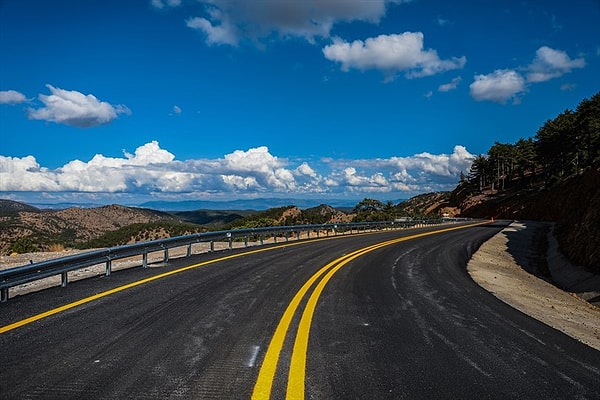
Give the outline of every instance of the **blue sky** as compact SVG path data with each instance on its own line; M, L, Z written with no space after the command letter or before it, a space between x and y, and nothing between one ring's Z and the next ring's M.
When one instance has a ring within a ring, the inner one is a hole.
M533 137L542 123L600 91L600 3L596 0L553 1L311 0L230 0L50 1L0 0L0 197L36 203L79 202L134 204L149 200L223 200L270 197L361 200L366 197L384 201L408 198L419 193L454 189L462 172L467 173L473 157L486 152L494 142L513 143L520 138Z

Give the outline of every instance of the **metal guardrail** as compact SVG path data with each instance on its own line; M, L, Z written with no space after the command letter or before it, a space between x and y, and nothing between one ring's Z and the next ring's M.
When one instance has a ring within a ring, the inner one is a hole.
M300 225L242 229L199 233L120 246L107 248L25 265L0 271L0 302L6 302L9 297L9 288L34 281L54 276L61 275L61 287L67 286L68 280L68 272L99 264L106 264L105 276L110 276L112 269L112 261L134 256L142 256L142 268L148 268L148 254L163 251L164 253L163 262L168 262L170 249L178 247L187 246L187 257L191 256L193 243L210 242L210 252L214 251L214 241L228 241L230 250L234 240L244 239L245 247L248 247L248 238L259 239L262 246L265 237L273 237L276 244L278 237L283 237L286 242L294 235L299 241L302 232L307 232L308 239L312 231L318 238L323 231L328 237L330 232L334 235L359 233L373 230L398 229L426 225L440 224L448 219L437 219L433 220L419 220L326 224Z

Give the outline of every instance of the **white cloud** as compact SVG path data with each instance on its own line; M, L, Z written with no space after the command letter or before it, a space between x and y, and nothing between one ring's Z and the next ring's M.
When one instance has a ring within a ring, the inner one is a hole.
M173 112L176 114L180 114L182 113L182 109L179 106L175 105L173 107Z
M438 87L438 91L443 92L447 92L456 89L462 80L463 79L459 76L460 77L453 78L451 82L444 84L443 84Z
M58 191L105 192L134 191L143 186L167 187L171 184L170 177L162 168L155 168L156 165L165 165L173 162L174 156L167 151L160 148L157 142L151 142L137 148L134 155L124 152L125 158L112 158L97 154L88 162L74 160L55 170L40 167L33 156L29 156L22 158L0 157L0 191Z
M420 153L410 157L393 157L385 161L395 168L397 173L396 177L408 182L417 183L433 182L444 183L454 182L461 172L466 172L470 167L474 157L464 146L456 145L453 150L453 154L439 154L437 155L426 152Z
M515 97L526 90L525 80L520 74L513 70L497 70L492 73L487 75L476 75L474 82L470 84L470 93L473 98L478 101L487 100L500 103L505 103L510 99L517 99Z
M259 7L253 2L245 0L211 0L201 2L205 7L205 15L192 18L187 21L188 27L203 31L206 35L208 44L218 44L237 45L242 39L259 40L274 34L280 37L301 37L311 42L317 37L329 37L331 29L336 23L344 21L364 21L376 23L384 16L388 5L394 3L400 3L404 0L309 0L297 1L261 0Z
M315 178L317 175L316 171L309 166L307 162L303 162L300 166L296 168L296 170L298 174L307 176Z
M576 89L577 85L572 83L564 83L566 84L562 84L560 88L561 91L572 91Z
M16 104L25 102L27 100L25 96L21 93L17 91L13 90L9 90L5 91L0 91L0 104Z
M571 59L564 51L556 50L546 46L542 46L536 51L536 55L532 63L528 66L527 81L532 82L541 82L560 77L561 76L572 71L572 69L585 67L586 64L584 58Z
M114 106L106 102L100 101L94 96L90 94L85 95L77 91L69 91L54 87L51 85L46 85L52 94L48 95L39 94L39 100L44 103L44 107L36 109L30 109L28 115L30 119L43 120L81 128L88 128L107 124L113 121L120 114L131 114L130 110L126 106L120 105Z
M0 192L9 191L63 191L68 190L61 187L53 178L53 173L45 168L41 168L34 156L28 156L21 158L0 156Z
M285 162L270 154L267 147L262 146L247 151L237 150L232 153L225 156L222 166L226 171L253 177L260 186L266 188L272 188L277 190L292 191L295 187L295 181L292 172L285 168Z
M167 1L159 0L151 0L151 4L154 8L159 9L163 9L167 7L177 7L181 5L181 0L165 0Z
M123 152L127 160L126 163L134 165L147 166L153 164L164 164L172 162L176 156L166 150L161 149L157 141L153 141L142 146L138 147L133 155L123 150Z
M288 160L273 156L265 146L243 150L237 150L221 158L178 161L172 153L160 147L157 142L153 141L137 148L133 154L123 151L123 157L108 157L98 154L88 161L74 160L55 170L41 167L33 156L18 158L0 156L0 192L6 192L83 193L91 195L106 193L161 197L177 194L183 196L199 195L216 198L234 194L240 198L262 194L308 195L313 194L346 195L389 193L416 193L435 190L452 190L458 182L460 172L467 172L474 157L462 146L455 146L453 154L437 154L423 153L408 157L394 157L387 159L361 160L341 160L329 159L317 161L318 169L301 160L295 165Z
M505 103L512 98L514 104L520 104L521 100L518 96L527 90L527 84L537 83L560 77L570 72L576 68L583 68L586 64L584 58L571 59L564 51L556 50L546 46L542 46L536 51L536 55L532 63L525 67L518 69L526 72L526 77L524 77L514 69L499 69L490 74L484 75L476 75L474 82L470 86L470 93L473 98L478 101L487 100L501 103ZM563 85L560 90L566 90L571 87L567 85Z
M440 26L442 27L454 25L454 22L450 20L442 18L443 17L438 16L436 20L436 23Z
M382 173L378 172L368 175L362 175L353 167L347 167L341 172L343 173L333 175L333 178L337 180L337 185L346 187L347 191L357 193L355 192L364 193L372 193L391 192L392 188L390 183Z
M323 53L327 59L341 63L343 72L353 68L361 70L375 69L383 71L391 78L398 72L404 71L407 78L428 76L450 70L462 68L466 62L466 57L455 57L445 60L440 59L436 51L431 49L424 50L423 45L424 35L420 32L406 32L402 34L382 35L373 38L369 38L364 41L358 39L351 43L335 37L333 44L323 47Z
M210 45L217 44L225 44L237 47L239 39L239 33L236 27L229 21L227 17L223 17L221 12L218 10L212 10L211 14L214 20L219 22L214 23L205 18L197 17L192 18L186 21L186 26L190 28L199 30L205 33L206 37L206 43Z

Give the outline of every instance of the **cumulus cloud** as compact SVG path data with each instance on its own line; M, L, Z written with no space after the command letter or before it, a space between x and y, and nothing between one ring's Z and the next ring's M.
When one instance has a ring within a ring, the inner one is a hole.
M33 156L28 156L21 158L0 156L0 192L9 191L48 191L53 192L67 190L61 187L53 178L54 174L46 168L42 168Z
M420 32L406 32L401 34L381 35L374 38L369 38L364 41L356 40L351 43L335 37L332 44L323 48L323 54L329 60L341 63L342 70L347 71L353 68L361 70L375 69L383 71L392 77L398 72L404 71L407 78L428 76L451 70L462 68L466 62L466 57L455 57L444 60L440 58L435 50L431 49L424 50L424 35Z
M118 105L114 106L106 102L99 100L91 94L85 95L77 91L70 91L56 88L51 85L46 85L52 94L48 95L39 94L39 99L45 106L37 109L30 109L28 115L30 119L43 120L81 128L86 128L104 125L109 123L116 119L119 114L130 114L131 112L125 105Z
M528 68L527 81L532 82L541 82L560 77L576 68L583 68L586 64L584 58L571 59L566 52L560 50L556 50L546 46L542 46L536 51L536 55L533 61Z
M160 148L157 142L152 142L137 148L134 154L124 153L124 158L113 158L97 154L88 162L74 160L55 170L41 167L33 156L18 158L0 156L0 191L39 191L62 192L109 192L136 191L143 187L148 187L152 186L157 188L168 187L173 184L169 181L168 172L159 167L173 162L174 156L167 151Z
M451 82L444 84L443 84L438 87L438 91L443 92L447 92L456 89L462 80L463 79L459 76L460 77L453 78Z
M475 76L474 82L470 84L470 93L473 98L478 101L487 100L500 103L505 103L511 98L515 100L517 95L523 93L526 89L526 83L524 78L517 72L513 70L497 70L490 74Z
M195 16L187 21L187 26L202 31L206 36L207 45L217 44L236 45L243 39L258 40L274 34L283 37L301 37L311 42L317 37L329 37L332 27L337 23L343 21L364 21L376 23L385 15L387 6L393 3L401 3L405 0L372 0L368 1L360 0L309 0L297 1L261 0L260 6L245 0L212 0L200 2L205 6L205 14L201 16Z
M428 175L428 179L432 179L436 177L452 181L463 172L469 169L473 161L474 157L464 146L456 145L453 150L452 154L433 154L426 152L417 154L411 157L397 158L395 157L390 159L391 163L396 166L407 176L416 175L413 173L406 175L406 171L418 171L417 175Z
M451 154L432 154L426 152L407 157L393 157L386 159L354 160L332 160L333 172L325 178L328 185L341 188L350 193L416 193L451 190L456 186L461 172L468 171L475 156L468 152L464 146L457 145Z
M231 175L242 175L245 177L251 177L258 186L264 188L270 188L286 192L294 190L295 186L295 180L291 171L286 168L286 163L271 154L266 146L250 149L247 151L237 150L232 153L225 156L221 166L222 171Z
M25 96L21 93L17 91L13 90L9 90L5 91L0 91L0 104L17 104L25 102L27 100Z
M88 161L74 160L59 168L53 170L40 166L33 156L18 158L0 156L0 192L87 193L91 195L103 193L123 194L127 193L138 196L200 195L215 198L226 196L246 197L261 194L309 195L314 194L337 195L364 195L386 193L412 194L428 191L451 190L456 186L460 173L468 171L474 157L462 146L456 146L451 154L422 153L407 157L367 160L327 159L315 161L317 168L306 160L293 163L289 160L275 156L264 146L243 150L237 150L221 158L178 161L173 154L159 146L158 142L153 141L137 148L133 154L124 151L122 157L108 157L98 154Z
M511 98L516 105L521 101L519 95L524 93L527 89L528 84L533 84L542 82L559 77L571 72L574 68L583 68L586 64L583 58L572 59L563 51L550 48L546 46L542 46L537 51L532 63L525 67L518 68L519 71L524 71L525 77L514 69L499 69L490 74L484 74L475 76L475 80L470 86L470 93L473 98L478 101L486 100L501 103L506 103ZM565 87L569 87L562 85L561 90Z

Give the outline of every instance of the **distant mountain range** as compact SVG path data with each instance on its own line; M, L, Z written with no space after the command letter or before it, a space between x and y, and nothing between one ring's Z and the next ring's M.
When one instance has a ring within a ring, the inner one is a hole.
M202 200L168 201L150 201L137 204L127 204L128 207L135 207L148 208L163 211L183 211L206 210L251 210L260 211L272 208L294 205L301 209L311 208L324 204L337 208L348 209L354 208L362 199L331 199L327 198L315 199L275 198L256 198L254 199L240 199L220 201ZM107 204L89 203L42 203L28 202L29 205L42 209L52 209L57 210L75 207L82 208L92 208L101 207ZM407 199L396 199L391 202L397 204Z
M188 211L201 209L206 210L266 210L272 208L294 205L301 209L310 208L325 204L335 208L353 208L362 200L352 199L307 199L285 198L257 198L255 199L240 199L225 201L192 200L188 201L151 201L140 204L139 207L148 208L164 211ZM401 199L399 200L393 200L394 204L404 201Z

